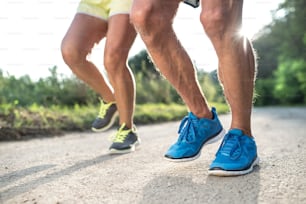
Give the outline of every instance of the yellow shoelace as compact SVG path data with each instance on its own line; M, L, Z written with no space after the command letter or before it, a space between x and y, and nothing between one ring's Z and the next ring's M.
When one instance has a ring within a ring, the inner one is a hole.
M122 124L121 126L114 136L111 138L114 143L123 143L128 134L132 131L131 129L125 130L124 131L125 125L126 124Z
M103 103L105 102L101 99L100 98L100 103L101 103L99 112L98 117L100 118L104 118L107 112L107 111L113 103L112 102L108 103Z

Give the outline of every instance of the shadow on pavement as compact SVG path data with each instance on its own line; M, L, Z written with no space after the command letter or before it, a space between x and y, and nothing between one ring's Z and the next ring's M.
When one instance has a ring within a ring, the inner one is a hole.
M36 188L41 185L48 183L77 171L103 162L112 159L122 155L112 155L106 154L108 155L102 155L92 159L88 160L84 160L75 164L74 165L64 169L47 174L44 176L33 180L29 182L24 183L20 185L14 186L5 190L1 192L0 193L0 201L4 202L5 201L14 197L20 194L27 192ZM23 170L10 173L10 177L14 179L12 181L8 176L8 181L4 181L7 183L13 182L15 177L16 178L22 178L17 174L20 172L27 172L27 175L33 174L51 167L56 166L54 165L43 165L37 169L37 168L33 167ZM23 177L27 176L26 175L25 173Z
M57 165L52 165L46 164L48 165L43 165L35 166L21 170L16 171L5 174L0 176L0 188L2 188L18 180L30 175L37 173L41 171L43 171L47 169L52 168Z
M236 177L218 177L202 175L198 178L195 176L190 176L190 172L186 171L186 176L175 176L171 173L155 178L144 187L143 194L143 200L139 203L143 204L156 203L174 203L178 204L182 203L186 204L190 203L194 204L197 203L201 204L208 203L227 203L225 204L234 203L258 203L258 196L260 189L260 176L259 167L257 166L252 174Z

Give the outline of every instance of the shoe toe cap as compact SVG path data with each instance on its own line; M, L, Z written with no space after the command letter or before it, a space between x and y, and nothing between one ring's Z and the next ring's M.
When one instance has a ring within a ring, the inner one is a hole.
M209 170L230 170L234 171L237 170L241 170L248 169L249 167L256 158L256 157L252 160L249 158L245 157L241 157L237 160L229 159L231 158L219 156L214 160L210 166Z
M188 146L182 147L182 144L178 145L175 144L171 146L167 152L166 151L165 157L173 159L179 159L186 158L194 156L194 152L190 146Z

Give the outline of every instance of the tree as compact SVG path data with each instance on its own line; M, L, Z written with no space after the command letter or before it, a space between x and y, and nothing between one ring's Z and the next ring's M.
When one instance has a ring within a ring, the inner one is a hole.
M259 97L262 92L272 96L279 101L284 104L292 103L297 104L306 102L305 88L306 68L306 16L306 0L285 0L273 14L273 22L263 30L259 36L254 42L254 47L258 52L259 60L258 65L258 82L262 85L256 86ZM273 86L268 89L264 86L269 85ZM266 80L270 82L260 82L262 80ZM266 92L270 89L270 93ZM276 100L270 100L274 102Z
M146 50L143 50L139 52L139 53L128 60L128 63L134 73L134 74L143 73L143 77L146 79L153 79L161 77L159 72L155 67L151 59Z
M275 98L279 99L283 104L290 104L306 103L306 81L305 77L306 69L306 64L304 60L297 60L293 61L285 61L281 63L279 67L275 73L276 77L275 83L274 94Z

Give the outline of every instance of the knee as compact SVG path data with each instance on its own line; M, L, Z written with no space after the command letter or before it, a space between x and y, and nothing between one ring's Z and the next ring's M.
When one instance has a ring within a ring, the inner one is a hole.
M80 65L83 64L86 60L86 54L81 51L83 50L78 49L78 47L73 44L75 43L70 43L64 40L63 39L61 46L61 53L64 61L72 70L77 68L79 64Z
M146 4L141 0L135 0L134 6L133 6L130 18L132 23L133 24L145 43L147 47L159 46L161 38L171 31L172 27L172 21L171 8L169 10L165 10L160 4L154 5L152 3Z
M131 22L139 32L140 29L140 31L147 27L148 27L152 18L153 11L153 7L144 3L143 1L139 1L135 0L130 14L130 18Z
M228 27L227 26L228 20L230 16L229 15L229 11L225 8L216 8L214 9L202 11L200 16L200 20L206 33L210 38L214 38L215 37L221 39L226 33Z
M132 23L135 27L138 32L143 36L153 36L163 31L171 26L172 22L172 14L174 9L172 7L176 6L176 4L169 4L169 9L164 9L165 5L160 3L154 4L154 1L147 1L139 0L135 0L131 11L130 18Z

